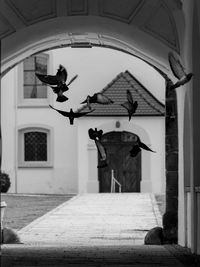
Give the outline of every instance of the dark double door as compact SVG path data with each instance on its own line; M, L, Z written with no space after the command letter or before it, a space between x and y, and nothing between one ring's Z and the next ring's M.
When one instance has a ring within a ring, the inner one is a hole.
M102 143L106 149L107 155L108 167L98 169L99 187L99 192L105 193L111 192L111 171L114 170L114 176L117 181L121 184L121 188L122 192L140 192L141 170L141 152L135 158L131 157L129 152L131 149L135 139L135 135L131 133L127 132L112 132L105 134L102 138ZM119 188L116 184L116 192Z

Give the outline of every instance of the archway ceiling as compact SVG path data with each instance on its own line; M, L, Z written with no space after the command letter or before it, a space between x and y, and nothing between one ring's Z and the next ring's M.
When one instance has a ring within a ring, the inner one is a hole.
M0 0L0 38L2 41L2 59L8 58L13 51L16 43L10 42L10 40L16 40L19 42L20 37L16 38L23 32L27 34L28 33L28 29L36 25L38 26L51 21L57 18L68 18L75 17L81 21L86 17L96 17L107 20L119 22L128 26L130 32L132 27L133 28L145 33L150 38L173 50L180 51L179 44L179 37L177 33L181 29L177 29L179 22L177 23L175 14L180 14L182 5L181 0L99 0ZM72 43L80 43L85 41L85 37L79 35L78 39L75 35L69 33L69 41ZM87 40L92 40L92 36L88 35L86 37ZM102 39L98 37L100 45ZM31 38L32 37L27 35L26 38ZM12 39L13 35L16 39Z

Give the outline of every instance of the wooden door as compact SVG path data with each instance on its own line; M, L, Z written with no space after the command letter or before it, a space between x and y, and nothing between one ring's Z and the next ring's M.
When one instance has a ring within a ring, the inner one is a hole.
M130 157L129 151L130 151L133 145L135 139L135 135L131 133L125 132L112 132L104 135L103 136L101 141L104 146L106 150L107 154L108 167L99 169L98 173L99 179L99 192L111 192L111 170L114 170L114 176L122 186L122 192L140 192L141 170L141 152L134 158Z

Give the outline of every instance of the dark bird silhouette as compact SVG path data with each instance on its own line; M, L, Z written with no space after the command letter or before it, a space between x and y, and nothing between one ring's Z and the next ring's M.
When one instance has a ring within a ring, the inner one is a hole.
M128 101L123 103L123 104L120 105L125 108L126 109L127 109L129 117L129 121L130 121L133 114L135 113L138 106L138 102L137 101L133 102L132 94L131 94L130 90L127 90L127 99Z
M139 137L137 135L137 139L132 148L130 151L130 156L133 157L137 156L137 155L141 150L141 148L145 150L150 151L155 153L155 151L151 150L147 145L142 142L141 141Z
M61 88L61 86L53 87L51 86L52 89L55 94L57 94L57 97L56 101L59 102L64 102L68 100L68 98L62 93L64 92L68 90L68 89L66 90L63 85Z
M88 131L88 132L90 139L95 140L100 140L103 134L103 131L101 130L97 130L97 129L96 127L94 131L91 127Z
M178 82L177 82L171 86L171 89L174 89L181 86L190 81L193 75L193 73L186 73L183 66L178 58L171 52L168 53L168 58L170 66L171 69L174 75L178 80Z
M104 105L111 104L115 103L109 98L101 93L96 93L92 96L90 96L88 95L86 99L82 102L80 103L82 104L87 103L88 108L91 109L91 105L89 104L93 103L104 104Z
M104 147L100 141L96 139L94 140L100 157L100 163L97 167L97 168L101 168L106 167L108 166L107 161L107 156L106 151Z
M141 150L138 144L134 144L131 150L130 151L130 156L132 157L136 157L137 155Z
M64 92L70 89L69 88L68 86L79 76L77 75L76 75L70 80L68 84L66 84L66 82L68 75L66 68L60 64L58 69L56 75L48 75L40 74L36 73L37 78L42 82L46 84L50 85L53 90L54 93L57 94L57 98L56 101L61 102L68 100L68 98L62 94Z
M101 168L106 167L108 166L107 161L107 156L106 151L104 147L100 141L101 138L103 134L103 131L101 130L97 130L97 128L96 127L94 131L91 127L88 131L88 132L90 139L94 140L98 151L98 153L100 157L100 163L97 167L97 168Z
M71 107L70 112L59 110L54 108L50 105L49 105L50 107L58 112L64 116L69 118L70 124L73 125L74 119L77 118L84 116L89 113L93 112L95 110L93 110L86 112L79 112L81 113L77 112L73 112L72 108Z

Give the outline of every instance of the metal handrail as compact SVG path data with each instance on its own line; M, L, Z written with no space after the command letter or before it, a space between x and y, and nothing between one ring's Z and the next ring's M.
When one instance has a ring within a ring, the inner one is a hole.
M114 170L111 170L111 193L115 193L116 191L115 185L117 184L119 187L119 193L121 193L121 187L122 187L120 183L114 178Z

